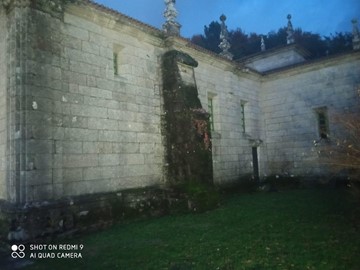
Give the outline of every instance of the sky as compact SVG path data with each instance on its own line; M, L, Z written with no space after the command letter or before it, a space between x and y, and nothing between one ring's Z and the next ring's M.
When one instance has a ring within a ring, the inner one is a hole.
M204 26L209 24L213 21L219 21L220 14L225 14L227 18L226 23L229 30L234 30L240 28L247 33L266 34L271 31L277 31L279 28L287 25L287 15L291 13L293 28L302 28L302 30L317 33L323 36L328 36L337 32L351 32L352 28L351 19L356 18L360 21L360 0L177 0L175 5L179 13L178 18L178 22L182 25L181 32L181 36L188 38L196 34L203 34ZM97 2L157 28L161 28L165 20L163 13L165 9L164 0L94 0Z

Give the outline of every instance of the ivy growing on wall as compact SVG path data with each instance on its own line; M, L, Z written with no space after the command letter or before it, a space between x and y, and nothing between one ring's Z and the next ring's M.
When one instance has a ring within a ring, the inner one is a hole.
M209 119L209 115L202 107L198 95L196 85L186 83L182 80L178 65L180 63L195 68L199 64L190 56L182 52L173 50L164 54L162 64L163 85L164 107L165 114L164 119L164 129L166 140L166 155L169 180L175 184L185 184L190 182L194 183L211 184L213 179L212 170L212 162L211 141Z

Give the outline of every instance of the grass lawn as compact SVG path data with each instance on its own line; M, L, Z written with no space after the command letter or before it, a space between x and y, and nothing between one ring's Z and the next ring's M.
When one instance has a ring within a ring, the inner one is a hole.
M109 230L71 240L75 244L84 244L83 259L42 259L26 269L97 269L133 269L137 270L148 269L158 270L163 269L183 270L188 269L294 269L355 270L360 269L360 232L353 229L349 215L349 208L351 203L344 192L333 190L300 190L287 192L234 195L226 199L221 207L213 211L200 214L177 215L143 221L137 221L127 224L117 225ZM69 243L68 239L62 242Z

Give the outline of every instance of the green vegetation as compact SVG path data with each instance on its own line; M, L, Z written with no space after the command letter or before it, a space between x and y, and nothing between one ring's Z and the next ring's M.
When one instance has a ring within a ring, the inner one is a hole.
M163 89L164 105L163 132L166 138L166 158L168 179L171 179L171 184L184 184L190 181L194 182L211 184L213 178L212 171L212 157L210 140L209 119L209 115L202 107L198 94L196 84L186 83L182 80L178 64L181 63L191 67L195 67L199 64L189 55L179 51L173 50L164 53L162 61Z
M177 215L143 221L139 221L115 226L110 230L71 240L75 244L84 244L83 259L41 260L27 269L137 269L294 269L313 269L322 270L359 269L360 235L352 225L349 211L353 202L349 201L346 193L338 190L298 190L289 192L260 193L241 195L233 195L225 200L222 206L215 210L199 214Z

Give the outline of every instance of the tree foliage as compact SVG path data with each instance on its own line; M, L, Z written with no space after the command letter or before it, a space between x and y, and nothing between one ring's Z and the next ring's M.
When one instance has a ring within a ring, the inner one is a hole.
M309 59L315 59L329 55L336 54L352 50L352 37L351 33L336 33L329 36L321 36L320 34L304 31L300 28L296 28L294 35L296 44L298 44L307 50L310 54ZM252 33L248 34L240 28L229 31L229 41L231 45L230 52L234 55L234 59L237 59L248 56L255 53L260 52L261 42L261 36L263 36L266 45L266 49L269 49L286 45L286 39L287 35L286 31L286 27L278 28L278 31L272 31L265 35L261 35L256 33ZM221 27L219 22L213 21L208 26L204 26L204 34L199 34L195 35L191 38L191 42L204 48L217 53L221 51L218 46L220 43L220 35Z

